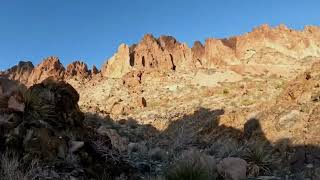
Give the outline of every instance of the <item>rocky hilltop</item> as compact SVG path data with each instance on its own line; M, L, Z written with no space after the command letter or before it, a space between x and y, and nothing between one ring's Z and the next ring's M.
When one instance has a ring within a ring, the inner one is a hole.
M186 43L181 43L171 36L162 36L156 38L150 34L145 35L139 43L131 46L124 44L120 45L117 52L101 67L101 76L108 78L120 78L129 72L134 70L151 71L184 71L202 69L211 69L219 67L228 68L237 71L244 71L253 66L279 65L284 64L293 64L301 60L316 57L320 57L320 28L315 26L307 26L301 31L297 31L289 29L284 25L272 28L267 25L263 25L246 34L225 39L206 39L204 44L198 41L196 41L191 49ZM42 81L45 77L53 76L59 79L67 79L76 76L80 78L87 78L92 75L99 74L99 70L94 66L92 70L88 70L87 65L82 62L76 61L72 63L65 69L57 57L49 57L35 67L29 62L21 62L5 72L1 72L1 75L30 85Z
M250 64L278 64L277 60L269 59L272 53L277 53L282 57L292 58L292 61L303 59L309 57L320 57L319 49L320 45L320 28L309 26L300 31L289 30L286 26L281 25L273 29L267 25L263 25L246 34L226 39L218 39L208 38L203 45L198 41L195 42L192 48L188 48L187 44L178 42L174 37L168 36L162 36L158 39L149 34L145 35L139 43L130 47L123 45L120 46L117 53L102 67L102 75L108 77L119 78L132 69L147 70L153 69L158 70L177 70L175 71L206 68L213 68L219 66ZM262 59L267 62L261 62Z
M21 62L0 74L0 144L0 154L6 152L8 148L17 153L15 171L28 178L77 179L198 179L202 180L219 179L263 179L320 179L320 139L319 135L320 79L320 27L308 26L300 31L292 30L283 25L272 28L267 25L263 25L246 34L225 39L207 39L203 44L197 40L191 48L170 36L155 37L150 34L145 35L139 43L130 46L125 44L120 45L117 52L99 69L94 66L91 71L84 62L76 61L64 67L57 57L49 57L36 66L29 62ZM34 168L26 168L28 172L16 170L35 160L40 161ZM6 164L0 162L0 176L11 174L3 168ZM10 154L1 157L2 162L10 162L14 160ZM96 174L104 170L102 177Z

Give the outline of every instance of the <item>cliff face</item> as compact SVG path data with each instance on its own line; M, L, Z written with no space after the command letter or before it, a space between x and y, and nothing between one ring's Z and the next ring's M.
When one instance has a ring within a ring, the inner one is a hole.
M299 60L308 57L320 57L320 27L308 26L301 31L296 31L289 29L283 25L279 25L278 27L272 28L267 25L262 25L251 32L240 36L233 37L226 39L215 39L211 38L207 39L203 45L197 40L191 49L185 44L179 42L171 36L162 36L158 39L149 34L145 35L139 43L130 47L123 45L120 46L118 52L102 67L103 76L108 77L121 77L131 69L148 70L154 69L157 70L185 70L201 68L211 68L219 66L246 64L253 64L266 63L270 64L279 63L275 60L269 60L270 53L277 53L285 57L295 60ZM261 59L267 59L267 61L261 61Z
M191 48L186 44L178 42L174 37L168 36L162 36L156 38L150 34L146 34L139 43L131 46L123 44L119 46L118 51L102 66L101 71L94 67L92 71L88 69L86 64L76 61L64 68L57 57L50 57L34 68L31 62L21 62L17 65L6 71L1 73L0 76L19 81L25 84L31 85L52 76L59 80L76 77L81 78L89 78L93 75L100 74L105 77L110 78L121 78L132 70L144 71L185 71L202 68L207 69L219 67L236 66L235 68L245 65L274 64L290 64L311 57L320 57L320 27L308 26L300 31L296 31L289 29L283 25L273 28L266 25L262 25L251 32L226 39L217 39L209 38L202 44L197 40Z

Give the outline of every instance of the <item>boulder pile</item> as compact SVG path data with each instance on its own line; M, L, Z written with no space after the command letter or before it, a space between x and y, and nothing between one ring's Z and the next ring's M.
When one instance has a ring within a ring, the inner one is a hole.
M128 162L120 154L118 149L113 147L110 139L107 134L98 134L93 130L83 125L84 115L80 110L78 106L79 95L75 89L69 84L62 81L55 81L49 78L38 84L32 86L28 89L1 94L0 134L0 154L5 154L10 152L19 160L21 168L37 160L40 167L33 169L34 173L29 174L30 178L35 177L40 178L46 178L52 174L58 179L88 179L92 178L97 179L101 176L106 177L116 177L130 172L132 168ZM40 177L42 173L44 177ZM0 167L2 169L7 167Z

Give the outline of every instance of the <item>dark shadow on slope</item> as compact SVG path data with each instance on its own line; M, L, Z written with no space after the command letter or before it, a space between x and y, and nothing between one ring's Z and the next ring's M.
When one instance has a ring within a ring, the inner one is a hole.
M127 137L130 142L135 142L146 141L149 149L156 147L160 147L174 154L178 154L185 150L192 148L196 148L200 150L208 149L209 148L218 141L221 141L231 139L242 146L249 144L257 144L261 143L266 150L264 152L277 157L278 162L274 165L276 170L283 170L287 168L294 174L292 179L300 177L302 173L308 173L304 176L313 177L314 179L314 171L316 168L320 168L320 149L318 146L310 145L292 145L289 139L284 139L272 144L266 137L261 127L259 120L254 118L248 120L241 130L219 124L220 116L225 113L223 109L211 110L203 108L200 108L192 114L184 116L177 120L170 122L169 126L163 131L159 131L154 127L150 125L142 125L132 118L125 120L115 121L108 117L102 117L88 113L86 116L95 116L97 119L91 118L91 123L88 121L88 126L96 126L95 128L101 126L105 126L109 128L116 129L120 136ZM285 173L278 173L278 175L285 176ZM309 171L313 172L308 175Z

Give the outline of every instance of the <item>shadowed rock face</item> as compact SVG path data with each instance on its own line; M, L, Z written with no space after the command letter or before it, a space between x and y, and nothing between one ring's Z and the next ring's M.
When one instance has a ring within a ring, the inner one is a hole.
M108 177L118 176L122 173L132 171L133 167L129 165L112 145L108 135L100 135L88 127L83 124L84 115L80 110L78 106L79 96L78 92L69 84L63 81L56 81L52 78L48 78L41 83L33 85L24 92L21 99L17 99L17 94L10 95L0 94L0 153L13 152L20 161L26 164L30 164L32 160L38 159L40 164L46 164L51 167L51 171L58 172L65 175L58 175L58 179L73 179L72 176L80 177L78 179L97 179L101 172L105 170L108 174ZM44 174L42 178L42 174L34 172L41 179L54 176L49 174ZM18 86L12 81L8 80L5 82L0 79L1 84L13 84L10 86ZM77 159L76 161L67 161L71 156ZM5 107L3 107L3 100L9 100ZM10 111L4 111L4 108L11 109ZM107 152L111 157L105 157ZM21 104L26 107L20 108Z

